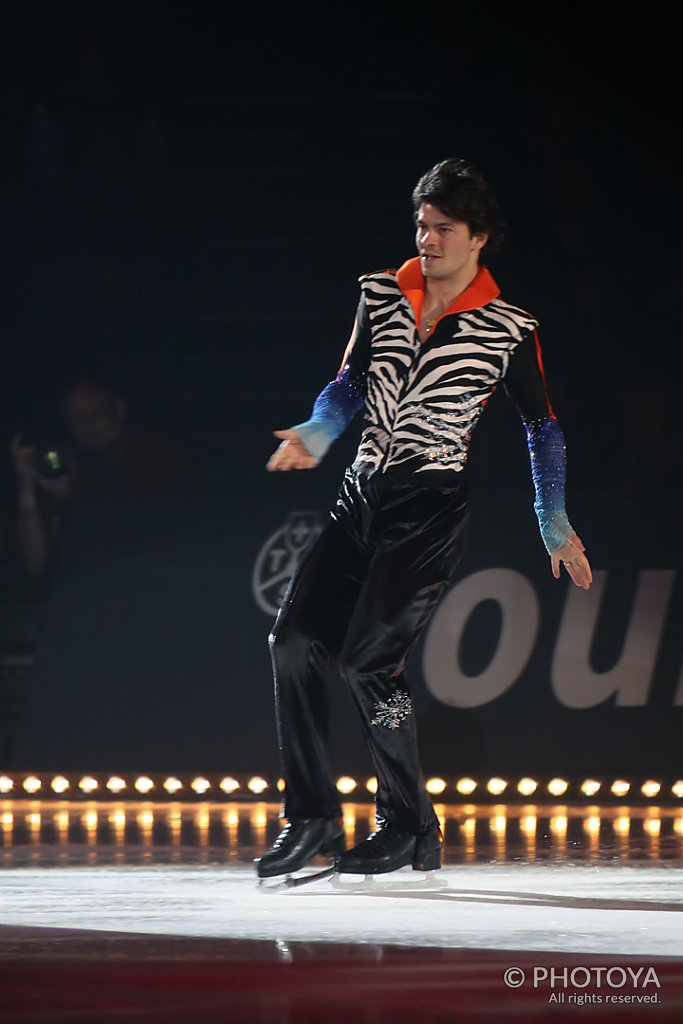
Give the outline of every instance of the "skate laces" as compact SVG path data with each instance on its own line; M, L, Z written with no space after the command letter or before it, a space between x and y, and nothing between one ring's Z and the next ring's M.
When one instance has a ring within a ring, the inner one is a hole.
M296 822L288 822L279 834L274 843L272 849L274 850L278 850L290 840L295 829Z
M387 849L392 847L396 842L401 840L406 834L389 826L383 826L371 833L367 838L362 845L367 844L371 845L373 850L381 853Z
M276 839L271 849L279 851L289 843L296 842L300 831L306 828L309 823L308 821L298 821L294 820L287 823L282 830Z

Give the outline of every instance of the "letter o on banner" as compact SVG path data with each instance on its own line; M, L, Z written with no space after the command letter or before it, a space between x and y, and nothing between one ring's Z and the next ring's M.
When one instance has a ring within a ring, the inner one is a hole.
M468 576L454 587L441 602L429 626L423 654L423 669L427 687L434 697L445 704L456 707L475 707L488 703L503 694L519 677L527 664L537 636L540 615L538 598L532 585L522 574L510 569L486 569ZM465 626L474 609L486 599L499 603L502 614L502 624L498 645L486 669L477 676L466 676L461 669L460 650Z

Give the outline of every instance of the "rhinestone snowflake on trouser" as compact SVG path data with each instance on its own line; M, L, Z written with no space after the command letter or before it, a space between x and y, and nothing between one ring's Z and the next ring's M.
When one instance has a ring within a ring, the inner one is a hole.
M412 702L406 691L398 690L386 701L380 701L375 706L375 716L369 724L376 726L380 725L393 730L400 726L401 721L413 713Z

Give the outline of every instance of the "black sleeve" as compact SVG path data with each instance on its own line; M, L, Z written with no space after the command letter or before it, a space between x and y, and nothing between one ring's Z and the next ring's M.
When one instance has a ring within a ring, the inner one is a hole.
M361 296L351 336L345 352L340 371L346 370L349 381L358 389L365 393L365 379L371 356L371 332L368 312L364 296Z
M518 345L510 360L507 372L503 382L505 390L525 422L543 420L553 415L547 391L539 343L536 331L527 333Z

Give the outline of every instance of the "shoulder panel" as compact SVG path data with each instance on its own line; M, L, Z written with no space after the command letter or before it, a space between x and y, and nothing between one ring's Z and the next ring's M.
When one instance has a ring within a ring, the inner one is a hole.
M496 313L509 324L512 334L519 339L523 336L528 334L538 327L539 322L532 314L497 297L489 303L482 309Z

